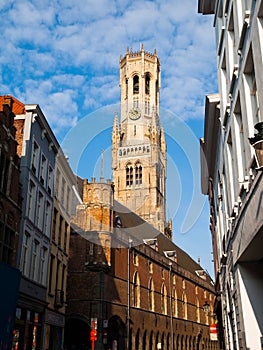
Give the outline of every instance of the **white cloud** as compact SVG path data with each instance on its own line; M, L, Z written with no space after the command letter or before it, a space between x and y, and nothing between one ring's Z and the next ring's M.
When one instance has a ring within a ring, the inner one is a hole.
M39 103L43 109L49 113L49 117L58 133L63 133L72 122L72 113L80 118L93 109L112 103L117 103L119 99L119 56L125 54L127 45L134 51L138 51L142 42L145 46L145 50L152 52L156 48L161 61L162 75L162 83L161 100L162 106L180 114L184 119L204 117L194 111L205 98L205 93L214 92L215 84L209 77L215 77L214 38L211 18L198 15L196 1L188 0L175 2L171 0L159 1L87 0L65 0L61 2L57 0L36 0L32 2L25 0L2 4L5 15L0 27L6 45L0 48L0 61L2 65L1 77L2 85L10 88L10 93L16 93L28 102ZM63 107L59 108L59 102Z

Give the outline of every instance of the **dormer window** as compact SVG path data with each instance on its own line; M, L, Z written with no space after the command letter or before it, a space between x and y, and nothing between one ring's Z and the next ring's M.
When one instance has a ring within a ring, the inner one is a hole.
M133 78L133 94L138 94L139 92L139 79L138 75L135 75Z

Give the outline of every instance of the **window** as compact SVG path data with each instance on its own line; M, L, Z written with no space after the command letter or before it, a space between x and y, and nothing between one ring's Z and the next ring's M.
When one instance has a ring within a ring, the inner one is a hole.
M48 171L48 192L51 196L52 195L53 183L53 170L51 166L49 166Z
M64 243L64 251L68 250L67 249L67 242L70 232L70 228L68 223L66 221L65 224L65 228Z
M53 255L51 255L50 265L49 272L49 281L48 290L49 294L54 293L53 273L54 269L55 260L55 256Z
M183 318L186 319L187 319L187 299L185 291L182 296L182 306Z
M177 295L175 287L173 290L172 297L172 309L173 315L174 317L178 317L178 312L177 299Z
M133 183L133 166L132 168L131 164L128 164L126 167L126 186L131 186Z
M153 273L153 264L150 260L148 263L148 268L150 273Z
M196 308L196 319L199 324L200 322L200 314L199 301L197 297L196 298L196 304L195 302Z
M148 115L150 114L150 102L149 101L145 101L145 114Z
M29 218L33 221L34 219L34 211L35 193L35 184L30 180L29 184L29 188L28 205L28 211L27 213Z
M52 239L55 240L56 236L56 229L58 217L58 211L55 207L54 209L53 216L52 231Z
M136 251L133 251L133 264L136 266L140 265L139 264L138 253L137 255Z
M8 158L6 153L2 150L1 149L0 165L1 163L0 176L0 189L2 189L2 192L8 194L10 185L9 182L11 174L10 173L10 168L11 164L9 158Z
M150 311L154 311L154 289L153 282L152 278L150 278L149 283L149 309Z
M32 160L31 164L32 172L35 174L37 174L38 165L39 153L39 147L37 143L35 142L37 141L33 141L32 152Z
M8 264L12 264L12 255L14 247L12 246L14 245L15 233L12 229L5 226L3 222L0 222L0 261L4 262Z
M25 232L24 236L23 237L22 249L21 253L21 257L20 268L23 274L26 276L28 275L28 270L27 272L28 266L28 253L30 240L30 236L28 232Z
M44 234L49 237L50 233L50 224L51 210L51 206L49 202L47 200L46 202L45 215L44 230Z
M137 270L134 275L133 284L133 294L134 306L136 307L140 307L140 283L139 278Z
M36 225L41 229L43 225L43 195L40 191L38 194L38 199L36 211Z
M138 94L139 92L139 79L138 75L135 75L133 78L133 94Z
M46 156L45 158L44 154L42 154L41 161L40 177L40 181L42 185L44 185L46 180Z
M46 273L45 275L46 268L47 256L47 249L46 247L42 247L41 249L40 264L39 282L43 285L45 285L46 281L45 280Z
M60 191L60 179L61 175L59 170L57 169L56 173L56 177L55 190L55 194L58 200L59 197Z
M240 99L238 95L238 99L234 110L234 124L235 140L236 146L237 160L237 164L238 176L239 182L244 182L244 178L246 174L247 170L246 168L245 139L244 130L241 112ZM247 136L246 139L248 138Z
M230 128L229 133L229 135L227 141L227 146L226 151L228 170L228 177L227 177L230 195L231 203L231 208L233 208L235 200L236 195L235 188L235 178L236 180L235 167L236 163L235 156L233 148L232 139L232 131Z
M250 120L248 121L250 121L249 125L253 124L252 125L252 129L250 131L253 136L254 132L254 125L258 123L260 119L260 116L259 103L257 85L254 67L254 62L252 53L252 49L250 47L247 57L247 59L244 71L244 75L245 79L244 78L245 94L247 110L247 115Z
M125 85L126 83L125 88L126 93L125 97L127 100L128 96L128 80L126 77L125 81Z
M138 162L135 167L135 184L138 185L142 184L142 167Z
M148 73L146 73L145 80L145 94L150 94L150 74Z
M36 240L34 240L32 244L32 258L31 265L30 276L32 280L37 280L37 272L38 274L37 267L38 263L39 247L39 242Z
M161 289L161 310L163 314L167 314L167 292L166 287L163 282Z

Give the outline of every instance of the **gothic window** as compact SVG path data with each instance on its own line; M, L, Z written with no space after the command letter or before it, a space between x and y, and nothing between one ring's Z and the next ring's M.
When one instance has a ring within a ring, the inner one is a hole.
M183 292L182 299L182 304L183 318L186 319L187 319L187 299L186 294L187 293Z
M166 288L164 284L162 284L161 293L161 310L163 314L167 314L167 292Z
M136 271L134 275L133 282L133 294L134 306L136 307L140 307L140 284L138 272Z
M178 312L177 297L176 289L174 287L172 297L172 307L173 315L174 317L178 317Z
M150 102L149 101L145 101L145 114L148 115L150 114Z
M200 322L200 314L199 301L197 296L196 299L196 319L199 324Z
M128 97L128 81L127 77L125 81L126 85L126 100Z
M154 289L153 282L152 278L150 278L149 283L149 309L150 311L154 311Z
M133 94L138 94L139 92L139 79L138 75L135 75L133 78Z
M149 94L150 92L150 74L148 73L146 73L145 80L145 94Z
M138 185L142 184L142 167L138 162L135 167L135 184Z
M132 168L131 164L128 164L126 167L126 186L131 186L133 183L133 166Z

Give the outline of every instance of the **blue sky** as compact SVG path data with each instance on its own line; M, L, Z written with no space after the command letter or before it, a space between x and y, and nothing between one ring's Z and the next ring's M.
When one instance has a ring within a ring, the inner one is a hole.
M119 102L119 57L125 53L127 47L134 51L138 51L142 42L146 51L152 52L156 49L161 62L161 120L167 134L168 150L168 178L167 182L168 196L168 216L173 218L174 241L197 261L199 255L203 266L213 275L208 205L200 191L199 146L199 139L203 134L204 104L206 94L217 92L216 60L213 21L212 16L203 16L197 13L197 0L159 0L155 1L101 0L47 0L20 1L2 0L0 4L1 19L0 24L2 43L0 49L0 86L1 94L11 94L23 102L39 104L59 141L63 144L74 169L83 177L100 176L101 170L101 150L105 149L104 172L106 177L111 177L110 162L110 127ZM79 149L80 133L85 141L77 162L73 153ZM86 135L85 126L89 129ZM94 119L95 123L89 123Z

